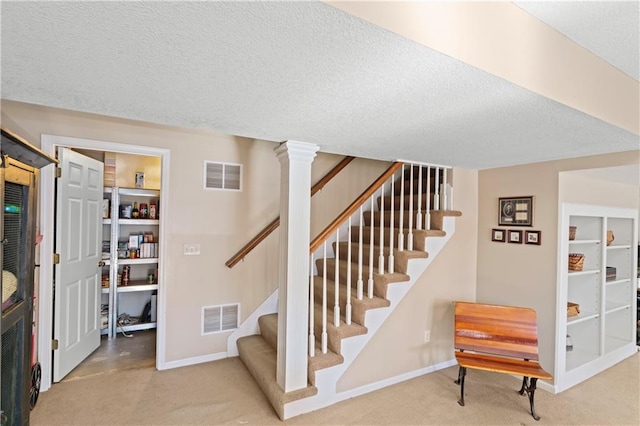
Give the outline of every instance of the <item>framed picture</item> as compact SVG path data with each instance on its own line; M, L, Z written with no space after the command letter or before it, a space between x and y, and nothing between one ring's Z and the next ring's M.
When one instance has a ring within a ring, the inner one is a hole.
M136 172L135 175L135 187L138 188L144 188L144 173L142 172Z
M508 242L511 243L522 244L523 238L522 239L523 231L519 230L508 230Z
M501 242L505 242L506 238L505 237L505 230L501 229L497 229L495 227L492 231L491 237L491 241Z
M499 215L498 226L533 226L533 196L524 196L518 197L499 198Z
M525 230L525 244L541 245L541 231L531 231L527 230L526 232Z

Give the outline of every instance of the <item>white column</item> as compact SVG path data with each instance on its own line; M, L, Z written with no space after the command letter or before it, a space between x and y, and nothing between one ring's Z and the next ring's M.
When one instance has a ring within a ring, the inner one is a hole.
M275 151L281 165L280 210L279 292L278 325L277 382L285 392L290 392L307 386L307 366L309 279L310 209L311 164L319 147L314 144L290 141L279 144Z

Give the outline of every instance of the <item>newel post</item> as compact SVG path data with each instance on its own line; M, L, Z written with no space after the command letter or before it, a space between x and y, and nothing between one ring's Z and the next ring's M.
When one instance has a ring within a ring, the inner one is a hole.
M307 386L308 303L309 297L308 277L309 271L311 166L319 146L290 140L279 145L275 150L281 165L280 210L279 290L278 323L277 384L287 393Z

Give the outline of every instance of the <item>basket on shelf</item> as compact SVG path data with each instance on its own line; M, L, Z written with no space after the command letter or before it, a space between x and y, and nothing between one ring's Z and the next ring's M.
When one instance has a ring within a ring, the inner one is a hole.
M614 233L612 230L608 230L607 233L607 246L610 246L612 242L613 242L615 238Z
M570 253L569 256L568 269L571 271L581 271L583 270L584 262L585 257L584 254L578 253Z
M579 304L571 302L567 302L567 317L577 316L580 312L580 308Z
M569 240L571 241L575 240L577 228L577 226L570 226L569 229Z

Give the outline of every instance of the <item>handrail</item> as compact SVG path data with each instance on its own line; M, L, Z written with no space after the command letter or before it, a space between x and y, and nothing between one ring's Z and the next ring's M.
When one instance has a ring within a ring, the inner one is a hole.
M316 249L352 215L359 209L361 205L373 195L404 163L400 162L395 162L384 172L358 197L319 234L310 244L310 253L314 253Z
M230 268L236 265L271 233L280 226L280 218L279 216L274 220L261 231L248 243L226 262L225 265ZM311 196L323 189L325 185L353 160L356 158L352 156L346 156L332 169L326 174L315 184L311 187Z

